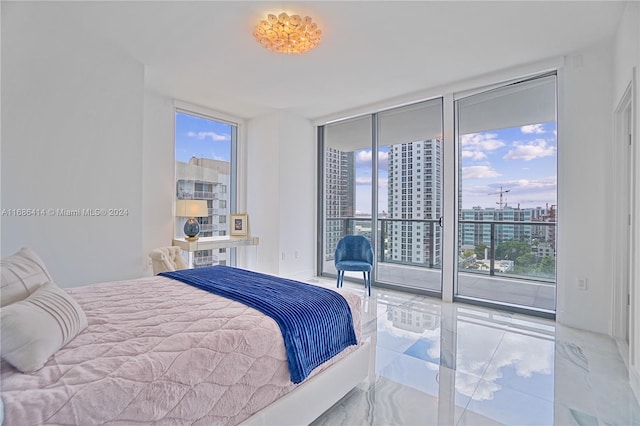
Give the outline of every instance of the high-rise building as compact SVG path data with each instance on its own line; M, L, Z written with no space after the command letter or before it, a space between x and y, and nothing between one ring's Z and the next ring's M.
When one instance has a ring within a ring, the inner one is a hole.
M393 262L425 264L431 267L441 265L441 230L436 221L441 217L441 193L442 189L441 172L442 145L440 140L434 139L393 145L389 146L388 157L388 211L387 218L392 220L386 221L386 249L385 258Z
M176 161L176 193L177 199L190 199L207 200L208 216L197 219L200 224L200 230L199 237L220 236L228 234L230 171L230 162L192 157L188 163ZM202 250L194 252L194 267L200 267L218 264L226 264L230 263L229 254L225 248L218 250ZM182 236L181 231L187 218L177 218L176 228L178 236Z
M344 152L334 148L327 147L325 151L325 199L325 257L328 261L333 258L338 241L345 235L349 233L346 228L351 221L344 218L353 218L355 213L355 164L353 152Z

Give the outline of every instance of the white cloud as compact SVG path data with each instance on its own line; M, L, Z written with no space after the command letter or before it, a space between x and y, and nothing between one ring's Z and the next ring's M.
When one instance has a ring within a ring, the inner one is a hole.
M491 178L501 176L501 174L489 166L472 166L468 167L463 167L462 172L462 179L480 179Z
M372 151L370 150L365 150L357 152L355 159L357 164L371 164L372 158Z
M522 133L529 134L543 134L546 132L542 124L534 124L532 125L526 125L521 127L520 129Z
M370 185L372 184L372 180L370 176L359 176L361 177L356 177L355 183L357 184L355 185Z
M355 159L357 165L366 165L370 166L372 161L372 150L363 150L357 152ZM378 152L378 162L379 168L387 168L388 160L388 152Z
M187 133L187 136L197 138L198 140L202 140L206 138L210 138L214 141L226 141L230 140L230 135L223 135L213 132L193 132L191 131Z
M498 183L491 183L487 185L479 185L475 186L463 185L462 192L462 197L465 209L474 206L493 207L498 200L496 192L500 191L501 186L503 190L509 189L509 193L505 194L504 199L508 206L517 207L519 204L522 208L527 207L545 206L545 204L556 204L557 194L557 176L549 176L535 179L524 179L502 180Z
M469 159L472 161L480 161L487 160L487 154L500 148L505 146L505 142L495 138L499 135L492 133L475 133L473 134L461 135L461 145L463 149L461 153L463 159Z
M514 148L509 150L509 152L502 158L506 160L518 160L529 161L538 158L546 157L555 155L556 149L554 146L547 145L547 142L543 139L537 139L528 143L516 142L513 143Z
M461 152L462 158L469 158L475 161L479 161L487 159L487 155L480 151L474 151L464 150Z
M467 134L461 136L461 145L469 150L478 151L492 151L502 147L506 145L504 141L497 139L498 134L488 133L475 133L473 134Z

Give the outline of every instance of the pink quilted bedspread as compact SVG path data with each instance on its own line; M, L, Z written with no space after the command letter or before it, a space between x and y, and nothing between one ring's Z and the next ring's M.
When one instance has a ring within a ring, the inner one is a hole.
M276 322L255 310L238 303L163 277L150 277L135 280L96 284L67 290L85 310L89 325L81 334L54 355L41 370L33 374L22 374L6 363L2 362L1 387L5 411L4 425L37 425L44 424L77 425L149 423L200 425L237 424L297 387L291 382L282 335ZM360 297L341 290L351 307L357 338L361 336ZM353 346L316 369L308 380L357 347Z

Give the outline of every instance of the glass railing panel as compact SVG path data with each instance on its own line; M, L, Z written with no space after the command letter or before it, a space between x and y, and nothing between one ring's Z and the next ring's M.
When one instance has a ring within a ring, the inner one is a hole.
M390 284L437 292L441 292L442 238L442 232L438 220L416 219L409 220L399 219L379 219L378 227L377 281Z
M476 242L472 245L461 245L458 258L458 271L463 272L484 275L509 277L555 283L556 277L555 236L555 223L551 222L460 221L459 221L459 232L466 240Z
M467 245L461 244L458 255L458 295L532 308L551 312L555 311L556 269L555 244L556 226L555 222L463 221L459 221L459 234L463 240L467 239ZM475 245L468 244L475 240Z

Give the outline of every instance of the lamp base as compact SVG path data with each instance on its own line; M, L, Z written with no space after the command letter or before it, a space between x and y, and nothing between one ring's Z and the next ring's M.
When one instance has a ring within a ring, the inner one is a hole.
M184 226L184 230L186 237L184 238L188 241L195 241L199 238L197 236L200 230L199 224L195 218L189 218Z

